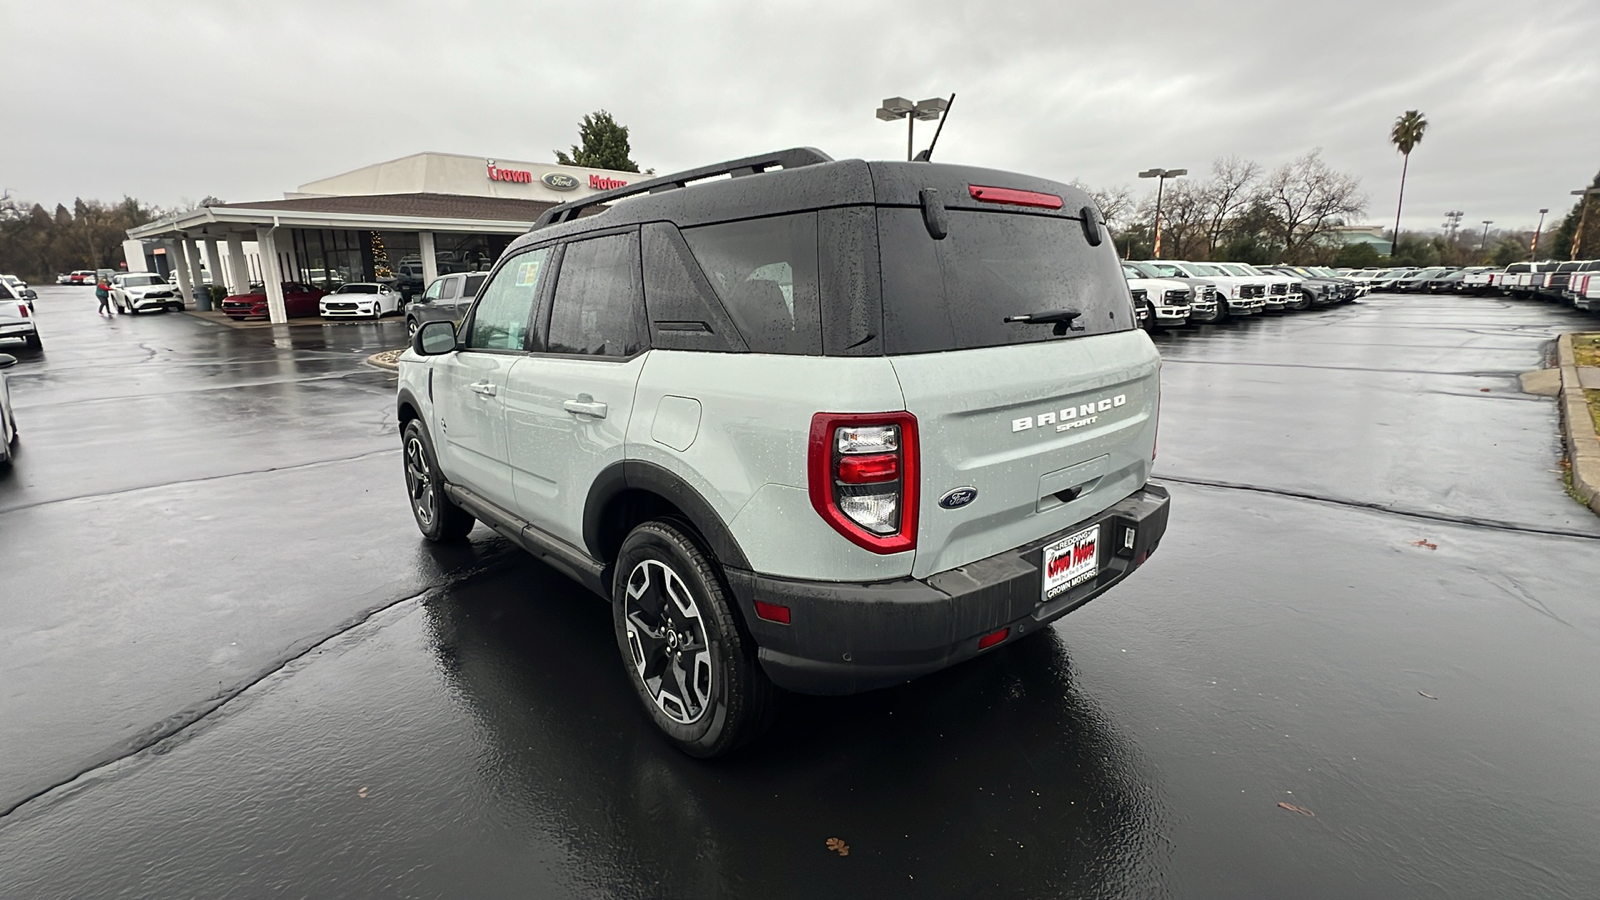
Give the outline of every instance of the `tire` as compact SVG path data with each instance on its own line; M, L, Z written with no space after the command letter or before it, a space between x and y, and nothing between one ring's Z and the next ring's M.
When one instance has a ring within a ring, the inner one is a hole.
M614 567L612 595L614 630L626 673L652 722L677 748L694 757L711 758L731 753L757 737L772 723L778 694L757 660L755 643L742 628L716 562L677 523L652 520L636 527L625 539Z
M1155 308L1153 302L1146 300L1145 305L1147 316L1145 330L1149 333L1154 333L1160 329L1157 320Z
M407 328L408 340L414 338L419 329L419 325L416 319L409 317L407 319Z
M443 490L444 481L425 429L419 419L411 419L402 432L403 458L408 497L413 514L420 531L427 540L439 543L460 541L472 530L475 521L473 517L450 500Z
M36 351L42 350L42 340L36 332L28 335L25 339L25 346L29 349Z
M1220 325L1226 322L1230 316L1230 310L1227 299L1219 294L1217 302L1217 314L1211 323Z

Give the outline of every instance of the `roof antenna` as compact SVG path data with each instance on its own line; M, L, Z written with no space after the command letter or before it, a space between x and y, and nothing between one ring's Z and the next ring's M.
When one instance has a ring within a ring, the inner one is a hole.
M956 96L953 92L949 99L934 136L928 148L920 152L915 156L913 161L929 162L935 145L936 145L945 123L948 118L950 108L953 104Z

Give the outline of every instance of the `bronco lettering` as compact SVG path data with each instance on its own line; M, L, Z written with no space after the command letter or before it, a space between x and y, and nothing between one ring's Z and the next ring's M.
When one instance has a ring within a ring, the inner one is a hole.
M1124 406L1127 402L1127 394L1120 394L1109 398L1104 398L1077 406L1012 420L1012 430L1015 433L1054 424L1057 432L1090 424L1098 418L1097 414Z

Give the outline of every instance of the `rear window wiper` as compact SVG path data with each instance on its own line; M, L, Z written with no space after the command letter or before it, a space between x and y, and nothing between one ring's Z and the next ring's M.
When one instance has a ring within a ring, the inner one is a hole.
M1003 321L1007 323L1036 324L1054 324L1053 334L1058 336L1066 334L1069 330L1076 331L1083 331L1083 327L1071 328L1071 322L1083 315L1079 309L1067 308L1056 309L1005 317Z

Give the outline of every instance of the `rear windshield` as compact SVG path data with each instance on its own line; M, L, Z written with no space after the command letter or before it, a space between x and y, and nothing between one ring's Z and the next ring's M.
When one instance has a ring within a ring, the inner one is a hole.
M1077 220L1035 215L949 209L948 235L942 240L931 239L919 208L882 208L878 210L885 351L890 354L925 353L1067 339L1132 329L1134 324L1128 289L1115 253L1106 245L1090 247ZM1072 308L1082 313L1060 337L1052 324L1006 323L1007 317Z

